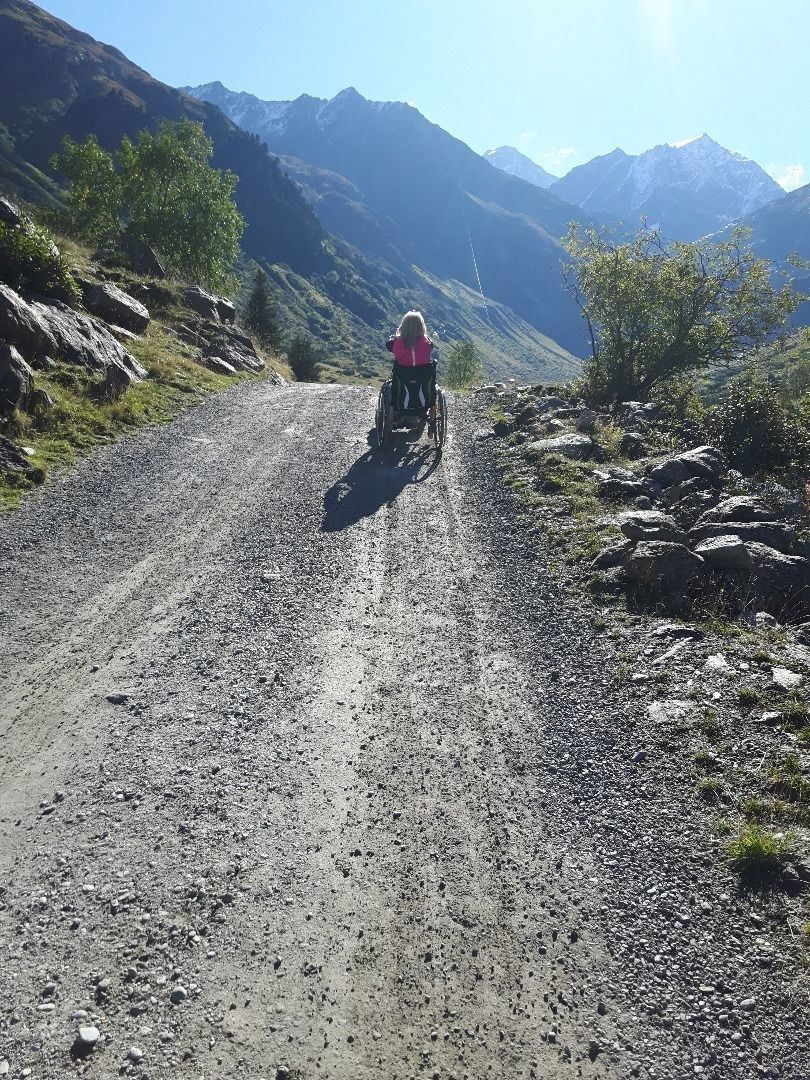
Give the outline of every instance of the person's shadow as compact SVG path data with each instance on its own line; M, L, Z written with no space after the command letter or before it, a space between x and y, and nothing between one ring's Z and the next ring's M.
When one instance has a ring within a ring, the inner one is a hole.
M390 447L383 451L376 446L376 434L372 428L368 438L369 448L351 466L345 475L328 489L324 497L324 517L321 528L325 532L337 532L354 525L363 518L374 514L384 505L392 503L408 484L424 482L436 469L441 459L441 453L431 445L414 442L407 432L395 432Z

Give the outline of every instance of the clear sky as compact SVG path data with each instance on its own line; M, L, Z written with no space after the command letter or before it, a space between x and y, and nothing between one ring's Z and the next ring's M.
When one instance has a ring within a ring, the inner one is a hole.
M556 174L619 145L630 154L706 132L722 144L755 159L789 189L810 181L810 0L408 0L94 0L44 0L43 7L102 41L113 44L156 77L175 86L216 80L271 100L293 98L303 93L329 98L350 84L370 99L407 101L479 152L501 144L514 145Z

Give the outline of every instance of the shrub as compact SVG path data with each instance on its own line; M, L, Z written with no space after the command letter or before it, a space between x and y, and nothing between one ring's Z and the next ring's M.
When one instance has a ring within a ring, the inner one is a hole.
M783 403L777 390L753 362L745 371L730 382L725 400L708 411L706 422L708 436L723 450L734 467L747 474L770 469L786 469L792 467L806 470L810 465L810 435L806 426L792 417Z
M471 340L455 342L450 349L442 380L448 387L457 389L469 387L479 382L481 378L481 364L475 344Z
M47 231L28 223L15 227L0 222L0 279L15 289L27 289L74 305L79 302L81 295L79 287L72 275L65 259L56 246Z

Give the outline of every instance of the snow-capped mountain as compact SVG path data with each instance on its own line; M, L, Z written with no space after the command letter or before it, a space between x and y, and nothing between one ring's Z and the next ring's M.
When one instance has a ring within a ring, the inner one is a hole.
M634 157L618 149L574 168L550 188L554 193L590 212L603 211L619 217L629 226L635 227L643 216L650 225L658 225L668 239L691 240L714 232L784 195L783 190L757 163L736 152L728 151L707 134L674 145L662 144Z
M263 140L291 177L299 181L324 227L362 252L383 260L403 276L419 268L445 281L456 281L509 307L534 327L577 354L585 346L582 319L561 284L559 264L564 252L560 242L572 219L589 220L589 216L544 189L492 166L479 154L404 102L372 102L350 87L328 100L303 95L292 101L264 102L249 94L232 92L217 81L185 91L220 107L228 117Z
M505 145L488 151L483 155L487 161L501 170L516 176L543 189L549 188L558 178L547 171L535 162L512 146Z

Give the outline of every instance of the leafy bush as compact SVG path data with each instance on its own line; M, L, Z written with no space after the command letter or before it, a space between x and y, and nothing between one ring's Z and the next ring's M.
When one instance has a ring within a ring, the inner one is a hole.
M214 147L199 123L184 120L162 123L156 132L142 131L136 143L125 136L114 155L102 149L92 135L80 144L66 136L62 153L53 157L52 164L66 175L70 183L70 207L74 228L85 239L102 244L126 239L143 242L155 248L173 273L198 280L212 288L227 288L233 284L231 268L237 256L244 221L232 197L238 179L234 174L213 169L209 164Z
M469 387L479 382L481 378L481 365L475 344L469 340L454 343L450 349L442 380L448 387L459 389Z
M755 365L751 364L749 368L730 382L725 399L707 412L706 423L709 436L726 454L732 465L747 474L771 469L784 470L792 468L806 471L810 466L810 430L800 417L793 417L784 404L777 390Z
M587 399L594 404L618 400L646 400L665 381L701 370L712 364L731 363L740 353L778 338L801 299L788 283L774 285L770 264L754 256L747 230L736 229L728 242L665 243L657 229L642 229L630 242L617 244L605 233L572 225L564 244L572 262L562 268L566 285L581 311L589 332L592 354L586 366Z
M16 228L0 221L0 279L15 289L27 289L74 305L79 302L81 295L79 287L72 275L66 261L47 232L27 222Z

